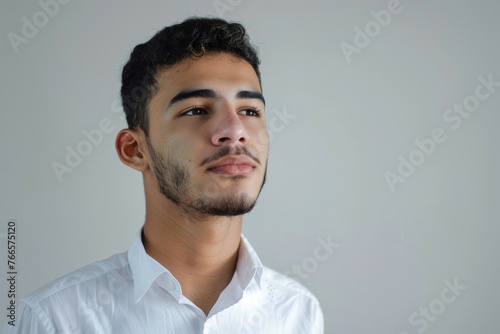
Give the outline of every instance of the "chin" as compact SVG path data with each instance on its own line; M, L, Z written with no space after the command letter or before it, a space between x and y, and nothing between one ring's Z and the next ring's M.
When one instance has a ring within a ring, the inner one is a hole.
M250 212L255 206L257 198L253 196L250 196L245 193L236 193L220 197L200 197L193 201L191 207L199 213L218 216L238 216Z

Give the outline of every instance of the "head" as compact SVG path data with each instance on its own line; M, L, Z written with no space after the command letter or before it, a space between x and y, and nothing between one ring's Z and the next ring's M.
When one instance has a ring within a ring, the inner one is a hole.
M148 41L135 47L128 62L123 69L121 95L128 126L118 134L116 144L118 154L124 163L143 172L146 190L146 197L160 195L166 201L191 214L232 216L246 213L252 209L265 181L269 140L265 120L265 103L262 94L258 57L242 25L213 18L190 18L184 22L164 28Z

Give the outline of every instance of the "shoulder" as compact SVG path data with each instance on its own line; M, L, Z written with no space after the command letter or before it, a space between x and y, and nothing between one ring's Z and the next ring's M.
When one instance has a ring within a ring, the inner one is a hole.
M109 282L110 278L119 279L126 279L131 275L126 252L112 255L111 257L95 262L78 269L59 278L23 297L21 301L28 306L32 308L40 304L45 302L49 299L56 299L61 300L61 296L66 295L69 297L80 294L78 292L90 286L105 285Z
M127 253L120 253L103 260L85 266L59 278L23 297L16 306L16 316L15 324L5 324L4 333L73 333L78 328L81 314L91 309L93 305L102 305L111 298L120 294L131 280L131 273L128 261Z

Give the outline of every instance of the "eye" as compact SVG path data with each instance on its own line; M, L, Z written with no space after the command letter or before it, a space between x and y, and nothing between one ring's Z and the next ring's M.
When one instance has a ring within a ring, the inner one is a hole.
M260 117L261 113L261 111L259 109L255 108L249 108L241 110L242 113L244 113L244 115L249 116L256 117Z
M181 115L192 116L200 115L208 113L207 112L204 108L200 107L194 107L182 113Z

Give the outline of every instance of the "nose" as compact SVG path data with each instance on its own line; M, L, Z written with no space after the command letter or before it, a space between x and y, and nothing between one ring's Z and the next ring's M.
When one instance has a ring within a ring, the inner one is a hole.
M247 144L249 138L247 130L240 115L237 112L229 103L222 108L214 120L215 123L212 135L212 143L217 146L239 143L242 144Z

